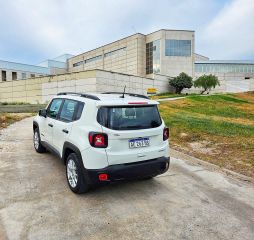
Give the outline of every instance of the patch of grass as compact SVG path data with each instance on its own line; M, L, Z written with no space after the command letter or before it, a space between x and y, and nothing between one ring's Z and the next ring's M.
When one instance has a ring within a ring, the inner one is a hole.
M249 162L254 168L254 158L253 158L252 159L251 158Z
M10 113L25 113L29 112L33 113L37 112L41 109L45 108L47 106L44 104L27 104L29 105L23 104L20 104L16 105L0 105L0 114L1 112Z
M30 103L24 102L0 102L0 105L30 105Z
M198 95L194 93L190 94L178 94L167 92L166 93L162 93L151 96L150 98L155 100L158 99L171 98L182 97L193 96Z
M8 127L9 125L17 121L19 121L27 117L33 116L33 114L29 113L21 113L17 114L5 113L0 113L0 129Z
M224 101L234 103L248 103L248 101L246 100L235 97L235 95L229 95L224 94L226 95L220 95L200 96L190 96L191 99L195 101L204 102L217 102Z
M169 98L182 97L186 95L181 94L167 93L160 93L162 94L157 94L150 97L150 98L155 100L156 99L160 99Z
M194 104L191 104L191 105L183 107L182 109L196 113L204 114L208 116L218 116L236 118L241 118L254 119L254 114L250 114L242 110L238 109L234 106L222 106L218 104L212 104L206 105L208 104L201 105L197 108L194 107Z
M172 116L172 118L167 118L166 116L165 120L166 124L170 126L173 125L181 127L185 126L183 127L186 129L192 129L192 131L198 133L202 133L202 132L215 135L228 136L228 137L233 136L254 136L254 126L248 125L239 124L235 123L210 119L206 117L202 118L188 114L184 112L180 112Z
M165 123L170 127L170 138L171 146L177 149L199 158L213 163L225 168L254 177L254 166L253 162L254 150L254 93L241 93L239 94L222 94L207 96L191 96L187 98L163 102L159 106L160 111Z
M187 104L178 104L176 108L189 112L203 114L207 116L217 116L233 118L243 118L247 119L254 120L254 114L249 111L246 111L245 107L251 108L253 103L246 100L242 100L238 97L225 95L212 95L210 96L189 96Z

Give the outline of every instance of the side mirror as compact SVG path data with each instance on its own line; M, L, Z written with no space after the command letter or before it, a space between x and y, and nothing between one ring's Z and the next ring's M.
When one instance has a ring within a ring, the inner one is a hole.
M39 116L45 117L46 119L47 113L46 109L42 109L40 110L39 111Z

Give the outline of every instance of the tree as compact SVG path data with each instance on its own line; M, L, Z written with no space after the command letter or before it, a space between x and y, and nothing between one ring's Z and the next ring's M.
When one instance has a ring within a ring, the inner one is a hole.
M220 86L219 80L218 80L217 76L211 74L209 75L203 75L199 77L199 78L194 81L194 86L195 88L199 87L203 89L201 92L201 94L202 94L208 90L210 91L211 89L217 87L215 86Z
M169 80L169 84L173 87L175 88L175 92L178 94L180 94L184 88L191 88L193 86L192 77L191 77L185 73L183 72L179 74L180 75L176 77Z

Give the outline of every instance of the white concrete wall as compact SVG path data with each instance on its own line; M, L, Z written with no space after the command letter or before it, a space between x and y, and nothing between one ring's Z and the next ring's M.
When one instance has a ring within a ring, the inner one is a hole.
M70 80L65 80L61 81L53 82L42 83L42 102L46 102L50 100L53 96L60 92L96 92L96 78L89 78L85 79L81 79L75 80L76 79Z
M59 78L57 81L48 82L42 83L42 102L46 102L50 100L53 96L60 92L105 92L109 91L116 92L122 92L126 85L126 92L129 92L141 94L147 94L147 88L156 88L158 91L158 93L164 92L168 92L169 90L168 78L166 76L156 75L155 74L154 79L150 78L146 78L130 75L111 72L108 71L96 70L96 76L92 77L76 79L69 79L63 80Z
M246 74L242 73L219 73L213 72L211 73L196 73L194 80L201 76L205 74L207 75L212 74L217 76L220 82L220 86L218 86L214 89L211 90L211 93L218 93L223 92L221 93L232 92L232 93L241 92L254 91L254 74L249 74L251 73ZM190 89L186 89L182 92L187 93L185 92L192 93L198 93L202 90L194 87ZM251 78L249 79L245 79L245 77Z
M129 75L100 71L96 71L96 87L97 85L96 91L98 92L109 91L123 91L125 85L126 87L126 92L131 92L141 94L147 94L147 89L150 88L156 88L158 91L158 93L164 92L168 92L169 90L168 77L166 76L158 75L154 75L154 78L148 78Z

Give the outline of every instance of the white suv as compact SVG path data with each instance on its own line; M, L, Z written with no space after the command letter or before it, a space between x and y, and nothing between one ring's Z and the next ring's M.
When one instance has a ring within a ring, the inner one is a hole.
M47 108L39 111L33 122L34 138L34 145L35 149L38 153L42 153L48 150L58 155L62 160L66 166L66 174L68 183L71 190L76 193L82 193L88 191L91 186L95 186L102 183L112 182L120 180L141 179L148 179L167 171L170 164L168 138L169 132L159 114L157 106L158 102L149 99L145 96L136 94L126 93L111 93L92 94L78 93L60 93L52 99Z

